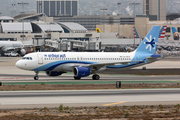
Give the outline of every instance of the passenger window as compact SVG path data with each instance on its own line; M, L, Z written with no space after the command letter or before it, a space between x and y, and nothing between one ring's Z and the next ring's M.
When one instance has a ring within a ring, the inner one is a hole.
M29 57L25 58L28 60L29 60Z
M30 57L30 60L32 60L32 57Z

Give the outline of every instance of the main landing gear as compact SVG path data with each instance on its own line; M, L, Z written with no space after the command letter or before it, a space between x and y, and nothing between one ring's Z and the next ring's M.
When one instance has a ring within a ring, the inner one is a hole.
M96 74L92 76L92 79L95 80L99 80L100 78L100 76Z
M35 71L36 75L35 73L34 80L38 80L39 78L38 74L39 72L40 71Z
M96 74L92 76L92 79L95 80L99 80L100 78L100 76ZM74 76L75 81L76 80L80 80L82 78L80 77L76 77Z

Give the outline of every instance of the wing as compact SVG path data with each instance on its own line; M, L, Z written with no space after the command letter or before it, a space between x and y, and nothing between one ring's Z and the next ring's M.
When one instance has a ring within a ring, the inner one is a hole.
M107 62L101 63L87 64L82 64L72 66L74 67L90 67L92 71L93 70L98 70L103 67L108 66L121 65L122 64L127 65L131 63L142 62L140 61L126 61L124 62Z
M90 67L92 71L93 70L98 70L103 67L108 66L124 65L127 65L133 63L137 63L142 62L147 63L151 63L155 61L163 59L163 56L161 55L155 55L157 54L150 56L145 59L140 61L141 60L135 61L131 61L117 62L108 62L100 63L86 64L75 64L71 67Z

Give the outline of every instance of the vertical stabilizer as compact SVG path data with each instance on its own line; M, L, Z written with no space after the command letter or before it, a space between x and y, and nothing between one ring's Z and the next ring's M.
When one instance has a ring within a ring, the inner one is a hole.
M135 27L133 27L133 30L134 38L140 38L138 33Z
M167 26L163 26L160 31L159 34L159 39L164 40L166 31Z
M149 33L147 35L139 46L136 50L136 53L151 54L155 54L155 53L157 46L158 39L160 28L160 26L153 26Z
M170 28L172 29L172 34L174 37L174 33L178 32L177 31L175 27Z

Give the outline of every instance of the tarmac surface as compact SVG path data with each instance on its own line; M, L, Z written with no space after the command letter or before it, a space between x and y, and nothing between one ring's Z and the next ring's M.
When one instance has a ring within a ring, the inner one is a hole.
M0 91L0 108L3 109L27 108L44 107L58 107L61 103L65 106L72 106L76 107L85 106L100 106L123 105L148 105L171 104L180 104L180 89L145 89L133 90L129 90L88 90L66 91ZM20 57L12 58L6 58L0 57L0 81L4 84L28 84L32 83L34 84L43 82L55 84L93 84L91 83L100 84L115 84L116 81L121 81L125 83L133 83L139 82L143 83L147 82L152 83L168 83L180 83L180 75L144 75L146 76L138 75L106 75L102 74L100 81L93 81L91 76L83 78L82 80L74 80L72 73L68 73L64 75L56 77L52 77L46 76L43 72L39 74L40 80L36 81L33 80L33 76L36 74L32 71L27 71L21 70L15 67L15 62L20 59ZM151 64L145 65L146 69L178 69L174 71L178 71L180 67L180 58L168 58ZM140 69L145 66L140 67L134 68L135 71Z
M0 74L0 81L4 84L31 84L29 83L35 84L39 84L43 82L51 84L54 82L56 83L54 84L115 84L117 80L118 81L121 81L125 83L137 83L135 82L142 83L176 83L180 83L180 75L171 75L161 76L163 75L152 76L146 75L148 76L132 75L101 75L101 79L99 80L92 80L91 76L83 78L80 80L74 80L73 76L72 74L68 75L64 75L56 77L49 77L45 75L39 75L40 79L36 81L33 79L33 75L4 75Z
M180 89L131 89L127 90L118 89L116 90L80 90L52 91L10 91L0 92L0 108L3 109L29 108L52 107L58 107L61 103L65 106L73 107L90 106L113 106L118 105L116 106L131 105L152 105L167 104L165 105L179 104L180 102Z

